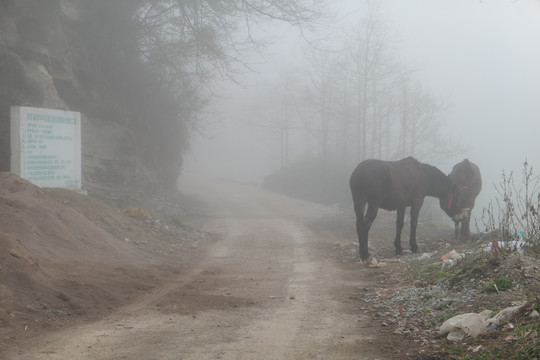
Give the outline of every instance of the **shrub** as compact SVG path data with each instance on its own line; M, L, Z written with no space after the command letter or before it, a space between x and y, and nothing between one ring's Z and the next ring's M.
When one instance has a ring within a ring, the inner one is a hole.
M513 288L514 285L512 281L506 277L505 276L501 276L492 280L492 281L486 284L483 289L487 292L504 291Z
M520 184L517 185L512 171L508 176L503 170L501 182L495 188L499 196L495 200L495 207L491 201L487 208L484 208L481 220L484 226L485 232L491 234L495 240L506 242L517 240L525 240L527 244L527 249L531 250L538 254L540 247L540 177L534 175L532 165L531 167L526 160L523 165L522 175Z

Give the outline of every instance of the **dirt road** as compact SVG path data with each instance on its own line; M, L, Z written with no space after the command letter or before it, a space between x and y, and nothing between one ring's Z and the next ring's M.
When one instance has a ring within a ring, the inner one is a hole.
M181 181L181 191L199 205L183 220L192 227L220 234L220 239L199 254L161 286L99 321L82 324L36 338L30 343L12 350L5 359L128 359L132 360L169 359L391 359L392 349L380 347L386 340L378 338L379 325L372 323L371 317L359 308L357 297L361 289L372 288L381 280L382 273L356 263L342 263L332 254L338 240L314 233L306 224L332 214L332 209L279 196L250 185L226 182L213 182L188 175Z

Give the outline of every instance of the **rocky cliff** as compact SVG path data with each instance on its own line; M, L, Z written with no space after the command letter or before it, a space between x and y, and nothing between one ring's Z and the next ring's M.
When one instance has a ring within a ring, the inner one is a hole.
M137 46L137 28L130 18L137 1L118 0L113 2L100 0L90 2L81 0L0 0L0 170L9 170L9 107L15 105L52 108L82 112L82 141L83 187L91 194L121 206L127 206L134 198L147 197L155 192L173 189L182 164L181 155L187 146L187 130L181 119L173 98L165 91L156 78L140 59Z

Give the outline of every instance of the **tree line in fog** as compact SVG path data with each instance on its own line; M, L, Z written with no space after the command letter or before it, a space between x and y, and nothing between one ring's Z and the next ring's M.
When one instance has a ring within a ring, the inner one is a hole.
M267 126L279 129L281 168L287 168L300 157L315 157L323 166L329 162L339 162L348 169L366 158L374 158L391 160L413 155L429 162L437 163L464 150L444 135L445 113L449 107L448 102L432 93L416 80L413 67L401 61L396 50L398 42L394 41L376 6L371 6L356 26L341 30L336 40L319 42L306 47L307 68L298 71L285 73L275 86L270 109L263 108L260 114ZM302 137L307 145L301 149L295 149L290 139Z

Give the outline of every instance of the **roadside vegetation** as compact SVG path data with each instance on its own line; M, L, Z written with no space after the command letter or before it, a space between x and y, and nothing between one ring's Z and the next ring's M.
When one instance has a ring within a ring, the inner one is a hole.
M494 241L498 241L495 251L502 255L510 251L519 250L525 250L538 258L540 254L540 177L534 174L532 166L531 167L526 160L523 165L521 176L516 180L513 172L507 173L503 171L499 184L495 186L498 196L484 209L480 222L477 226L478 231L482 231L490 236Z
M525 302L525 306L503 326L498 327L476 338L466 338L461 342L452 342L443 337L436 337L433 349L436 354L445 358L469 360L485 360L508 359L517 360L540 359L540 343L539 339L540 321L538 314L540 307L540 266L538 260L540 256L540 218L539 214L540 206L539 177L534 175L532 167L525 161L519 182L513 173L507 174L503 172L501 181L496 187L499 196L484 210L480 221L484 231L479 231L472 243L458 245L457 250L464 255L464 259L457 262L455 266L443 268L438 257L435 261L409 263L407 275L408 279L423 287L438 285L456 293L472 289L478 292L474 301L466 303L451 302L430 311L433 316L430 321L431 326L439 326L445 321L459 314L489 310L495 314L514 303Z

